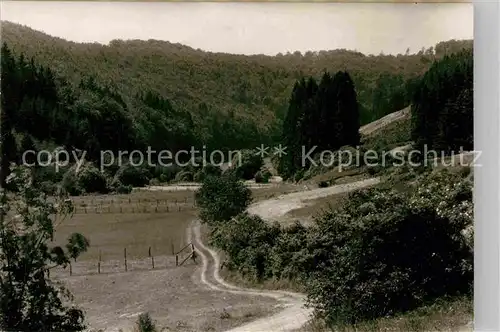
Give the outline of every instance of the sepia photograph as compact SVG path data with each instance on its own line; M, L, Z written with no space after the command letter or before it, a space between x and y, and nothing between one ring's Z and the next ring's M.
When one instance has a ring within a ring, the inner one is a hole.
M1 1L0 220L0 331L177 332L419 332L438 331L474 331L474 170L481 166L481 153L474 144L474 12L472 3L387 3L213 2Z

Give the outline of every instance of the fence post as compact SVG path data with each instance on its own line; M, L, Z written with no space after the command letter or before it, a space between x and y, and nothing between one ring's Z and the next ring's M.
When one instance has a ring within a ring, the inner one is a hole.
M148 250L148 257L151 257L151 245Z
M72 275L72 265L70 261L69 266L69 273L71 277Z
M124 250L124 264L126 273L128 271L127 262L127 252L125 247Z
M176 255L176 266L178 266L178 255Z
M98 267L98 274L100 274L101 270L101 250L99 250L99 254Z
M174 255L175 254L174 245L172 241L171 243L171 247L172 255Z
M155 268L154 263L154 257L155 256L151 255L151 259L152 269L154 269Z

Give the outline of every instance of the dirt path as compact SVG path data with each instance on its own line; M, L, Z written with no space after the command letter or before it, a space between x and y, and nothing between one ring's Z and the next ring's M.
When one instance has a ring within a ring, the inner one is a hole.
M198 250L199 256L202 262L201 274L200 278L202 283L211 290L235 294L256 296L272 298L278 301L278 306L281 310L275 314L267 317L260 318L244 325L229 330L226 332L247 332L266 331L273 332L290 331L299 328L303 325L311 318L312 310L304 307L305 297L303 294L281 291L266 291L237 287L226 282L220 275L220 257L215 251L205 246L201 240L200 227L199 222L194 222L188 233L188 240L193 242Z
M296 209L304 207L308 201L332 195L340 194L359 189L372 186L380 183L380 178L372 178L350 183L336 185L325 188L321 188L305 191L291 193L280 196L276 198L255 203L250 206L247 211L251 214L257 215L266 220L279 220L289 212Z
M304 294L281 291L267 291L238 287L227 283L220 275L220 257L215 251L204 245L201 238L200 223L195 220L187 234L187 243L192 242L198 250L198 254L202 264L200 275L200 282L211 290L241 295L247 295L272 298L278 301L279 312L267 317L263 317L227 331L228 332L244 332L267 331L271 332L292 331L301 328L311 317L313 310L304 306L306 298ZM380 178L375 178L346 184L283 195L275 199L267 200L257 203L249 208L249 212L256 214L266 219L277 217L302 206L304 200L312 199L354 190L380 183Z
M360 133L364 135L368 135L388 125L393 122L404 118L410 116L411 109L408 105L405 109L391 113L379 119L360 127Z

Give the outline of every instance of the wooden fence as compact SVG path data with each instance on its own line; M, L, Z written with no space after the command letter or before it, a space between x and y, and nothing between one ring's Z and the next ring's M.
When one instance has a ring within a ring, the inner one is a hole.
M103 260L103 252L99 250L97 262L88 260L75 261L71 262L64 268L60 267L56 269L59 275L66 273L70 276L79 275L107 274L114 273L172 268L182 266L190 257L196 264L196 256L194 244L190 243L185 246L176 252L172 242L171 249L171 253L164 253L160 255L155 255L152 247L148 247L147 257L137 258L130 260L127 252L127 248L123 248L123 256L121 260L116 259L107 261ZM106 271L102 268L106 266ZM188 254L184 258L184 254ZM50 269L48 272L50 277Z

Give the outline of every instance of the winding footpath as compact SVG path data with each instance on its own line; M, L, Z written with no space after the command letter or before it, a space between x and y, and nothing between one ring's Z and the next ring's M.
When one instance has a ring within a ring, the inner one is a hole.
M311 317L313 309L305 308L305 295L291 292L281 291L267 291L237 287L226 282L220 275L220 256L213 250L204 245L201 239L200 225L199 221L194 221L191 228L188 229L187 240L193 243L197 249L197 252L202 263L200 277L201 283L210 289L216 291L242 295L270 297L278 301L281 310L276 314L258 319L251 322L227 331L228 332L258 332L262 331L275 332L283 332L297 329L304 325Z
M191 226L187 231L187 242L193 243L202 262L200 276L201 283L210 289L216 291L244 295L269 297L277 300L281 309L278 313L262 318L232 329L226 332L283 332L296 330L300 328L312 318L313 309L305 307L306 298L304 294L282 291L269 291L237 287L226 282L220 275L220 258L218 253L204 245L201 236L199 221L193 221ZM346 192L378 184L380 179L374 178L351 183L283 195L275 199L266 200L249 207L248 212L259 216L265 219L274 218L285 214L290 211L301 207L305 204L304 200L308 200Z
M349 183L330 186L330 187L290 193L279 196L276 198L257 202L249 207L247 211L251 214L257 215L266 220L275 220L283 216L293 210L301 208L308 204L308 201L334 195L350 192L356 190L373 186L380 183L380 178L376 177Z

